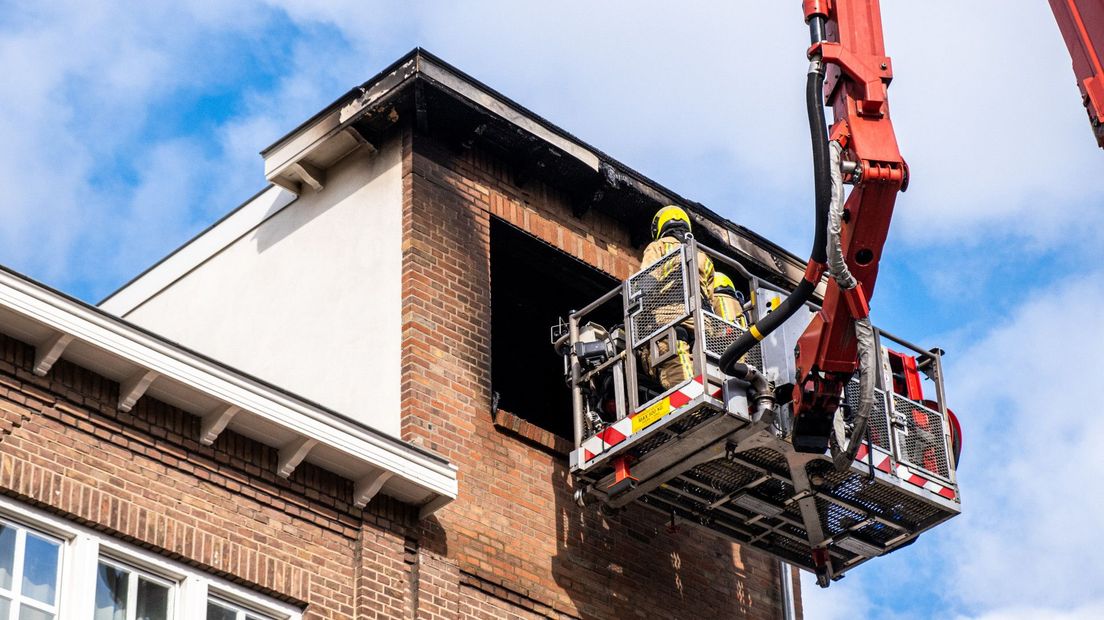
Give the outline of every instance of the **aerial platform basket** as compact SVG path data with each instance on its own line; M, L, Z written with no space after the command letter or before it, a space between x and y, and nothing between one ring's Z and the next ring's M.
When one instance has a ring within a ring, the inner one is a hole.
M570 462L578 502L614 511L634 502L660 512L677 522L695 525L817 573L823 586L865 561L910 544L920 534L961 512L948 412L944 401L939 350L927 351L876 330L878 361L876 404L869 418L867 438L848 471L838 472L827 455L796 453L789 441L789 406L756 420L749 408L748 384L723 375L716 364L724 350L746 328L702 309L697 264L699 251L709 255L721 271L742 276L751 296L744 309L753 322L776 306L786 293L751 275L737 263L691 240L569 318L552 337L565 359L565 373L573 395L575 445ZM794 382L794 345L816 309L810 306L757 345L745 358L778 386ZM678 326L694 334L692 349L693 378L665 391L651 378L644 364L664 361L656 344L667 338L672 346ZM625 326L610 330L589 321L593 314L611 315L617 305ZM848 386L840 416L858 403L858 380ZM934 392L934 400L923 399L923 382Z

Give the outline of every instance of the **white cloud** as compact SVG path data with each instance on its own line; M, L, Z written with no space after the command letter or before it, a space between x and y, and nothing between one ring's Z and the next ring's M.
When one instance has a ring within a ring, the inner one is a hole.
M8 190L0 207L0 258L5 264L65 288L77 283L95 291L120 282L169 250L204 223L225 212L264 185L257 151L261 137L247 146L227 134L222 145L235 151L210 157L202 142L219 144L218 137L183 137L155 129L152 141L141 136L164 121L149 116L154 106L172 107L179 94L204 90L250 70L246 67L222 64L226 60L247 61L229 48L256 35L272 16L248 7L198 1L178 3L68 2L42 3L8 12L0 32L0 66L5 66L5 78L0 83L0 181ZM308 115L303 105L283 107L269 100L267 108ZM228 128L228 134L266 124L257 119ZM204 205L217 196L217 206ZM280 134L269 130L267 140Z
M1097 235L1104 227L1097 205L1104 201L1104 188L1094 181L1104 160L1092 137L1066 49L1047 3L1024 3L1012 11L995 0L967 2L883 2L888 52L893 58L896 78L891 88L892 106L902 152L910 163L914 184L901 200L897 221L908 239L915 241L989 242L1000 233L1053 243L1068 240L1071 229L1090 227Z
M966 445L960 475L964 498L964 514L953 530L946 551L953 560L953 587L965 605L982 608L1043 606L1058 609L1092 600L1104 576L1094 543L1104 510L1104 488L1099 483L1099 472L1104 470L1104 418L1094 414L1101 384L1096 378L1104 336L1104 273L1099 271L1052 286L1013 312L1011 321L993 330L949 365L949 397L963 420Z
M220 200L201 209L213 218L262 186L257 150L418 43L646 174L802 254L809 240L811 183L803 105L806 35L798 6L781 3L740 3L675 6L661 2L562 2L555 6L487 0L459 4L322 1L309 4L271 0L262 3L51 3L18 13L0 34L0 53L7 76L0 86L3 174L5 185L19 188L0 209L7 222L4 261L52 280L61 277L86 231L57 223L100 219L119 203L118 195L99 195L91 179L101 161L134 157L122 151L148 121L148 109L182 90L199 90L247 70L219 49L218 36L231 33L261 50L277 42L266 33L278 8L303 31L294 33L294 50L281 79L249 96L247 108L212 137L227 152L208 161ZM966 3L936 0L921 4L884 3L887 44L898 74L890 96L903 150L914 170L914 185L900 200L895 236L910 244L991 243L994 237L1089 247L1104 229L1104 215L1096 208L1104 194L1092 181L1101 159L1093 147L1056 26L1042 4L1011 12L994 0ZM1018 41L1012 58L1007 41Z
M806 36L798 5L779 3L672 4L660 2L562 2L551 6L490 0L453 4L413 2L397 13L388 3L335 0L312 3L309 10L296 2L271 0L299 22L331 24L360 51L403 42L393 24L412 29L410 44L421 44L565 128L670 187L756 229L802 253L809 237L810 170L803 104ZM1010 238L1019 243L1088 245L1104 231L1104 190L1094 180L1104 157L1094 146L1078 96L1068 54L1044 2L1010 11L998 0L933 0L922 3L883 2L887 49L897 73L890 96L901 149L912 168L914 185L899 201L896 234L909 245L977 245Z
M850 620L854 618L870 617L872 605L861 582L849 578L835 583L825 590L817 586L815 576L803 570L801 574L802 606L804 620Z
M947 360L948 398L964 426L964 454L957 476L963 493L963 514L921 538L916 545L859 568L827 590L818 590L810 578L803 582L807 618L843 618L852 606L875 610L877 617L916 617L914 609L947 607L962 618L995 619L1101 617L1100 587L1104 574L1095 541L1104 509L1104 489L1097 478L1104 469L1104 419L1094 413L1101 383L1095 378L1104 337L1104 272L1096 271L1053 284L1009 312L1009 318L974 337L963 353Z
M103 257L105 266L115 273L125 273L135 265L151 265L164 255L166 231L186 231L194 227L198 200L204 195L207 184L204 173L209 167L198 145L185 140L159 142L142 155L143 162L137 183L124 204L117 205L111 216L114 224L107 235L91 231L105 230L88 222L90 242L106 245L95 248L95 253Z
M977 616L958 616L958 620L1083 620L1104 618L1104 602L1099 600L1087 604L1074 606L1068 609L1061 610L1027 606L997 609Z

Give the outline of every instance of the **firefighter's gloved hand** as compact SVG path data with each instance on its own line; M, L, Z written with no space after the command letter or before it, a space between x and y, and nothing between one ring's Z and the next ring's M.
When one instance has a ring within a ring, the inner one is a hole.
M687 343L688 346L692 347L695 342L694 332L681 325L674 326L677 340Z

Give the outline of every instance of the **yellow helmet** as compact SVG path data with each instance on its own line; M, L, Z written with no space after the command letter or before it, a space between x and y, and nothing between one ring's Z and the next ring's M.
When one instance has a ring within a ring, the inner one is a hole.
M730 277L721 272L715 272L713 282L715 291L720 291L723 289L730 289L733 294L737 291L734 284Z
M674 205L669 205L660 209L655 215L651 224L651 233L653 240L660 238L664 228L674 222L682 222L689 231L691 224L690 219L685 211L679 207Z

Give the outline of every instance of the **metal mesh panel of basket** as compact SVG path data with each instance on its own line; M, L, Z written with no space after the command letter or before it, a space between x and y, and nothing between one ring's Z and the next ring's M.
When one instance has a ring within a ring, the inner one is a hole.
M682 523L707 529L730 539L770 553L796 564L812 569L811 554L807 532L797 524L770 518L752 520L742 515L742 510L726 508L711 509L704 503L712 494L696 485L673 483L664 486L641 498L640 503L667 516L676 517ZM848 562L856 556L846 549L832 548L833 555Z
M705 335L705 346L707 353L715 357L719 358L731 343L746 331L733 324L728 322L716 315L708 312L703 312L703 320Z
M875 388L875 394L874 405L868 417L868 425L871 443L889 452L891 451L890 424L887 405L885 400L886 396L883 390ZM858 406L860 391L858 379L849 382L845 389L846 403L854 412Z
M754 545L774 554L785 558L791 563L803 566L811 570L813 566L811 559L811 547L806 543L804 544L793 539L779 534L775 534Z
M757 472L734 462L723 459L718 459L698 466L683 475L715 491L718 495L723 494L734 493L742 489L759 476Z
M815 501L822 528L831 536L837 535L866 520L865 515L818 496Z
M671 485L667 485L642 498L641 502L668 515L675 515L692 524L698 525L729 538L775 554L798 563L808 564L810 555L806 532L801 527L769 518L756 520L751 518L754 514L743 515L741 510L735 510L724 507L712 510L694 498L694 493L685 494L684 490Z
M784 456L780 452L766 448L758 448L738 453L738 458L778 474L789 477L789 467Z
M862 538L882 546L887 545L890 541L899 537L908 530L901 529L878 522L873 522L856 531L855 534Z
M817 487L818 492L824 493L830 498L834 498L898 524L903 528L912 531L940 521L948 516L947 512L889 483L868 480L866 476L848 472L836 472L830 462L817 460L810 463L805 469L810 477L823 477L825 482Z
M677 435L680 435L711 419L721 414L721 411L712 407L703 407L690 414L684 414L676 421L669 426L670 431Z
M745 356L745 362L750 365L761 371L765 368L763 368L762 345L757 343Z
M663 445L672 439L672 435L661 430L652 433L647 439L635 443L630 450L631 454L637 458L642 458L647 454Z
M683 250L680 248L634 276L629 281L629 289L630 299L640 299L640 309L631 318L633 345L635 347L648 340L660 331L681 320L688 312L688 303L684 278Z
M907 428L907 433L902 439L898 459L910 465L944 478L949 478L949 468L942 416L936 412L898 395L893 394L895 412L903 415Z
M670 485L666 485L641 498L640 502L667 515L673 514L693 524L700 525L739 541L746 541L765 532L766 528L760 523L748 523L742 518L721 511L711 510L691 493Z
M719 359L728 347L741 335L747 331L709 312L704 312L703 317L703 324L706 334L705 346L707 354L715 358ZM760 370L763 368L761 345L757 344L742 358L744 362Z

